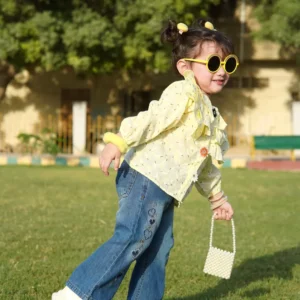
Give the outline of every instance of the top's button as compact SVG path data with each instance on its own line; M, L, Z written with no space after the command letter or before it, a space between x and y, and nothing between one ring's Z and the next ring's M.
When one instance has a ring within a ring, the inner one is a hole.
M215 117L217 117L217 112L215 108L212 109L213 115Z

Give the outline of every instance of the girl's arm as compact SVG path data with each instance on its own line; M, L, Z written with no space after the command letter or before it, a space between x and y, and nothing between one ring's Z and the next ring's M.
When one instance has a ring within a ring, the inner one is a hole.
M198 180L195 184L198 191L205 197L210 201L210 205L215 215L215 219L224 220L230 220L233 215L233 210L230 204L227 200L227 197L222 190L221 185L222 178L221 177L221 173L219 169L212 163L212 160L210 156L209 160L199 176Z
M212 159L210 156L205 166L201 172L195 185L200 194L209 199L210 198L218 197L218 193L219 195L222 191L221 184L222 179L220 170L212 163Z
M147 111L140 112L137 116L124 119L121 124L120 133L126 143L130 148L147 142L155 138L162 132L172 128L177 125L186 109L189 99L193 97L192 92L189 91L189 85L185 85L186 81L177 81L168 86L164 91L159 101L153 101L151 102Z

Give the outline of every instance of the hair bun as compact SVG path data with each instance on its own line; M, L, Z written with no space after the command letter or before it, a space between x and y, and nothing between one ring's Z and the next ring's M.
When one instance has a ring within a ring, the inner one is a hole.
M173 44L175 44L178 40L180 38L180 34L178 29L177 27L177 23L171 20L169 20L167 25L165 29L162 31L161 36L161 40L163 43L167 42Z

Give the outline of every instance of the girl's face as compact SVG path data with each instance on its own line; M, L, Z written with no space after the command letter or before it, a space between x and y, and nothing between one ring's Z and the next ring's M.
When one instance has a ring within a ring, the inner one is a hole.
M194 74L197 83L203 91L207 94L212 94L220 92L227 83L229 78L229 76L224 69L222 65L217 72L213 73L209 72L205 64L194 62L190 62L190 67ZM206 41L202 43L201 49L201 53L195 59L203 60L207 60L208 57L213 54L217 54L223 59L225 58L220 48L215 42L211 41Z

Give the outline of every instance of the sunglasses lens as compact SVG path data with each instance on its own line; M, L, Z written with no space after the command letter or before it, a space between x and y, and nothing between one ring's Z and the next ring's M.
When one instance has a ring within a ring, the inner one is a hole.
M232 57L228 58L226 62L225 67L226 72L231 73L235 71L237 64L236 58L235 57Z
M220 58L217 56L213 56L209 59L208 64L208 68L211 72L215 72L219 69L220 65L221 61L220 63Z

